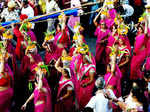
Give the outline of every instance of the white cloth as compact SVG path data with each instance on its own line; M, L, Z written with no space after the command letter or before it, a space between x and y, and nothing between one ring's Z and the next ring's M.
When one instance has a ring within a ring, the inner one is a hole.
M34 10L33 9L29 4L27 8L25 8L23 7L21 11L21 14L25 14L29 17L27 18L30 18L34 17ZM32 29L34 29L35 24L33 22L32 25Z
M129 0L120 0L120 3L123 4L129 4Z
M106 98L105 97L103 93L104 92L99 92L101 93L98 93L90 99L90 100L86 106L86 107L90 107L90 108L94 109L94 112L112 112L112 108L110 107L109 106L109 100ZM115 98L114 92L113 94L112 90L108 90L113 98L114 96ZM105 91L104 89L103 91Z
M12 20L17 20L19 18L19 14L18 14L17 10L11 11L9 13L8 8L6 8L2 11L1 16L1 18L4 18L6 22Z
M81 4L80 0L71 0L70 8L71 6L71 8L76 7L80 7L81 5ZM83 12L83 10L81 9L77 11L79 12L78 13L82 14Z
M148 23L148 27L150 30L150 15L146 9L146 14L148 22L147 25Z
M130 94L127 99L126 98L125 102L128 108L126 109L135 109L139 111L143 111L143 107L141 106L137 106L137 102L133 101L133 99Z
M46 5L46 12L47 14L55 11L59 11L60 9L58 5L55 1L56 0L51 0L49 3L47 0Z
M150 82L148 82L148 90L150 93Z
M127 4L124 4L122 5L125 11L125 15L122 15L122 17L128 17L133 15L134 11L133 7Z
M34 17L34 11L32 7L28 5L28 7L26 8L23 7L21 11L21 14L26 14L30 19L30 17Z

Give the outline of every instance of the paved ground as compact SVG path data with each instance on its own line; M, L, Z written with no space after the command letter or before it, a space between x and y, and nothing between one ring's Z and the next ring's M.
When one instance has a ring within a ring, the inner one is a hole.
M93 54L95 57L96 44L96 39L97 38L93 37L86 36L85 39L87 43L89 46L90 50Z

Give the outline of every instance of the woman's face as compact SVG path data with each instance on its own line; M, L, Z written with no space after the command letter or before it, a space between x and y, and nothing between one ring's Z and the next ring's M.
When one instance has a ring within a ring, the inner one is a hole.
M57 31L60 32L61 30L60 26L58 24L57 26Z
M140 34L143 33L143 30L140 26L138 29L138 33Z
M8 6L8 10L9 12L14 11L14 8L9 8Z
M147 8L147 10L150 14L150 8Z
M124 44L122 39L119 39L119 44L122 45Z
M66 50L63 50L62 53L63 58L64 57L69 55L67 53Z
M106 25L103 21L101 24L101 28L104 29L106 28Z
M38 83L39 79L39 75L36 75L36 85Z
M68 74L67 74L65 69L64 68L62 72L64 77L68 78Z

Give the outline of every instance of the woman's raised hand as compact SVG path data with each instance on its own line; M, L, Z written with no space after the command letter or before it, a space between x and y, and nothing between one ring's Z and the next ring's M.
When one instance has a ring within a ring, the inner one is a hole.
M21 110L25 111L27 105L26 102L23 106L22 104Z

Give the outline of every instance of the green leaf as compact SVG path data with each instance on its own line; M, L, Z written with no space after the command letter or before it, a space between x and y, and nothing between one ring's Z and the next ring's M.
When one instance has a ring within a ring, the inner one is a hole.
M30 81L28 84L29 91L32 92L33 90L32 83Z

